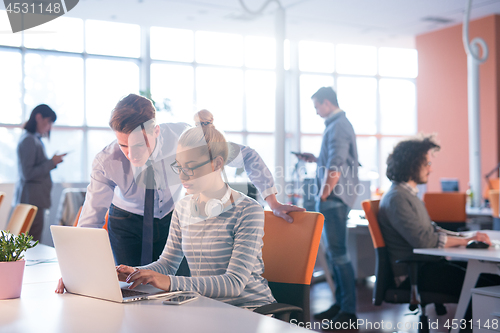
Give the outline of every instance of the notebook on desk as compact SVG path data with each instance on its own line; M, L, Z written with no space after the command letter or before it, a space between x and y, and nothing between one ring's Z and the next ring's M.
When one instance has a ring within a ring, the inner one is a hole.
M62 226L53 225L50 227L62 277L67 291L70 293L102 299L117 302L129 302L163 297L182 292L167 292L148 285L140 285L132 290L126 288L129 284L119 281L117 275L113 256L107 231L103 229Z

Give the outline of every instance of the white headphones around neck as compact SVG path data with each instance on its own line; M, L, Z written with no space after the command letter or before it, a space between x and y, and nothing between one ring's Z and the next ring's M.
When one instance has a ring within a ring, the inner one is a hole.
M211 199L206 202L204 211L207 218L215 217L219 215L223 212L225 204L228 202L231 196L231 189L226 183L227 190L224 196L220 199L214 199L216 198ZM191 214L194 218L200 216L200 211L197 202L199 198L199 194L196 198L193 196L190 201L190 206Z

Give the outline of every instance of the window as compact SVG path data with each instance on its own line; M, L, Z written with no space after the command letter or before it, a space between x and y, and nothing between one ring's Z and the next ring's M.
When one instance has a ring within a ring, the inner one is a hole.
M5 32L10 32L8 33L0 33L0 45L17 47L21 46L22 40L22 33L20 32L14 34L10 33L12 31L11 28L7 13L5 10L0 10L0 31Z
M45 141L46 151L49 158L56 154L68 153L64 158L64 162L58 165L51 173L51 177L54 182L79 182L83 179L85 179L83 175L84 169L84 164L81 162L85 160L83 153L83 131L79 130L57 130L51 131L50 141Z
M2 51L0 48L0 63L2 67L2 75L0 75L0 91L2 91L2 96L1 103L3 111L1 116L0 123L9 124L20 124L22 120L22 79L23 81L22 72L22 57L20 52L16 51Z
M275 161L274 137L272 136L252 135L248 135L248 146L254 149L262 158L266 164L269 170L274 174L276 170Z
M241 66L243 63L243 40L242 36L234 34L220 33L202 31L198 31L195 36L196 40L196 62L216 65L235 66Z
M108 127L109 118L112 110L119 100L131 93L139 93L139 69L138 65L131 61L92 59L87 59L86 75L87 79L86 81L87 97L86 101L87 111L87 125L92 126Z
M25 103L27 110L26 119L34 107L40 104L46 104L53 108L57 115L56 125L77 126L82 126L84 118L84 94L83 84L84 80L83 65L83 59L80 57L49 55L30 52L25 55Z
M22 132L20 128L11 129L4 127L0 127L0 156L2 159L2 163L0 163L0 183L9 183L18 178L17 161L17 145Z
M150 51L152 59L186 62L192 62L194 59L194 33L190 30L165 28L159 27L151 27L150 32L150 37L151 49Z
M243 119L242 115L243 101L243 71L239 69L203 67L198 67L196 71L197 78L196 83L196 110L207 109L214 115L214 125L219 128L225 131L241 131L243 128Z
M276 81L274 72L250 70L248 70L245 75L246 105L246 129L251 132L269 132L271 133L275 131L275 93Z
M376 48L370 46L348 45L342 44L337 46L336 50L337 62L337 69L338 73L343 74L375 75L377 72L377 55Z
M27 48L31 48L53 50L72 52L83 52L83 19L60 17L42 25L29 29L29 32L24 33L24 44Z
M151 89L152 99L157 103L166 103L170 107L170 111L163 111L157 112L157 117L159 122L181 122L192 123L195 110L193 101L194 77L194 71L192 66L164 64L155 63L151 65Z
M349 119L353 126L356 134L376 134L377 130L377 82L375 78L339 77L337 81L337 90L339 106L346 111L348 119Z
M416 99L415 83L406 80L392 79L380 79L381 123L381 133L385 134L400 135L411 135L416 133L416 111L415 107Z
M301 71L312 72L317 72L330 73L334 71L334 48L333 44L316 42L301 41L299 44L299 68Z
M412 49L406 49L388 48L384 47L379 49L379 74L383 76L416 78L418 73L418 66L417 51Z
M107 55L112 56L131 57L138 58L140 55L140 27L137 25L93 20L87 20L85 26L85 39L86 51L91 54Z
M276 56L276 43L274 39L270 38L263 37L247 36L245 39L245 65L250 68L273 69L275 68Z
M92 168L92 164L96 155L106 146L113 142L116 138L114 132L110 129L101 129L97 130L89 130L88 133L88 141L87 139L88 144L86 160L87 160L87 169L89 173ZM85 179L86 177L82 178Z
M157 105L157 122L185 122L193 124L193 113L205 107L214 114L216 127L225 132L228 140L250 146L258 152L273 172L285 167L286 181L290 180L297 159L288 153L290 149L319 154L325 122L316 114L311 97L322 86L332 86L336 90L340 107L345 111L357 134L358 155L361 165L359 178L371 180L374 187L384 187L389 183L385 176L385 160L395 143L405 137L416 133L416 92L415 79L418 74L416 50L310 41L285 41L286 97L286 135L284 147L287 165L276 165L275 156L276 108L276 41L269 37L157 27L142 30L139 25L62 17L26 32L14 34L0 34L0 63L4 64L0 78L1 106L4 111L0 120L0 157L5 163L0 164L0 181L12 181L17 173L15 148L22 131L19 127L36 105L46 103L56 110L58 118L53 128L51 141L46 141L48 153L72 151L53 174L54 181L75 182L88 181L92 163L96 154L116 138L108 125L110 113L120 98L147 89ZM230 181L243 181L247 176L239 170L227 168ZM0 30L11 31L5 11L0 11ZM150 45L150 58L141 53L141 40L144 36L144 45ZM306 163L307 177L314 177L315 164Z

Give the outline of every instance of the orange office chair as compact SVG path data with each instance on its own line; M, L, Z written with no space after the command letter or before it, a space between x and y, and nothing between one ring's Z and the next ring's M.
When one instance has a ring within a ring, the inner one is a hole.
M15 235L18 235L24 233L29 233L29 231L33 222L38 209L36 206L27 204L19 204L15 207L8 224L6 230Z
M443 303L458 303L458 297L445 294L429 292L418 292L417 284L418 270L418 264L428 260L421 259L417 256L404 261L409 264L409 273L411 284L411 289L401 289L396 287L394 278L388 253L378 221L378 213L380 200L366 200L362 202L362 206L369 224L369 228L376 254L376 270L375 272L376 280L373 291L372 303L377 306L381 305L383 302L396 304L401 303L409 303L409 307L412 312L420 306L420 318L419 333L429 332L428 322L425 310L426 304L436 303L436 312L439 314L445 314L447 309L443 307Z
M499 206L499 202L500 198L499 197L500 192L497 188L496 190L489 190L488 193L488 197L492 211L492 216L496 218L500 218L499 213L500 213Z
M0 192L0 207L3 200L5 197L5 193L4 192Z
M500 188L500 179L498 178L494 178L496 179L487 179L487 185L483 193L483 199L489 199L489 191L492 190L499 190Z
M429 215L432 220L442 228L454 231L465 230L466 228L466 221L467 217L466 210L466 193L450 192L443 192L441 193L425 193L423 197L423 202L424 202Z
M79 219L83 206L80 206L80 207L76 215L75 222L74 220L73 226L76 227L78 225Z
M75 221L73 225L75 228L78 224L79 219L83 206L81 206L78 211ZM105 223L102 228L106 230L108 230L107 227L108 224L109 210L106 212L105 219Z
M294 223L288 223L283 219L276 216L271 211L265 211L265 221L263 243L263 259L265 269L263 275L268 281L273 295L279 303L266 305L258 308L254 312L265 314L274 314L282 320L290 321L290 311L298 311L297 317L299 321L310 321L310 286L324 222L324 217L321 213L309 212L293 212L289 214L294 218Z

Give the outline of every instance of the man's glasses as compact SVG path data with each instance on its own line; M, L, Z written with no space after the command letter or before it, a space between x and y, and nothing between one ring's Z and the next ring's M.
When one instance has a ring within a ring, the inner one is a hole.
M178 165L176 161L170 165L173 171L178 175L182 172L184 175L189 176L193 176L194 174L194 170L203 166L212 161L210 159L194 167L190 168L184 168Z

